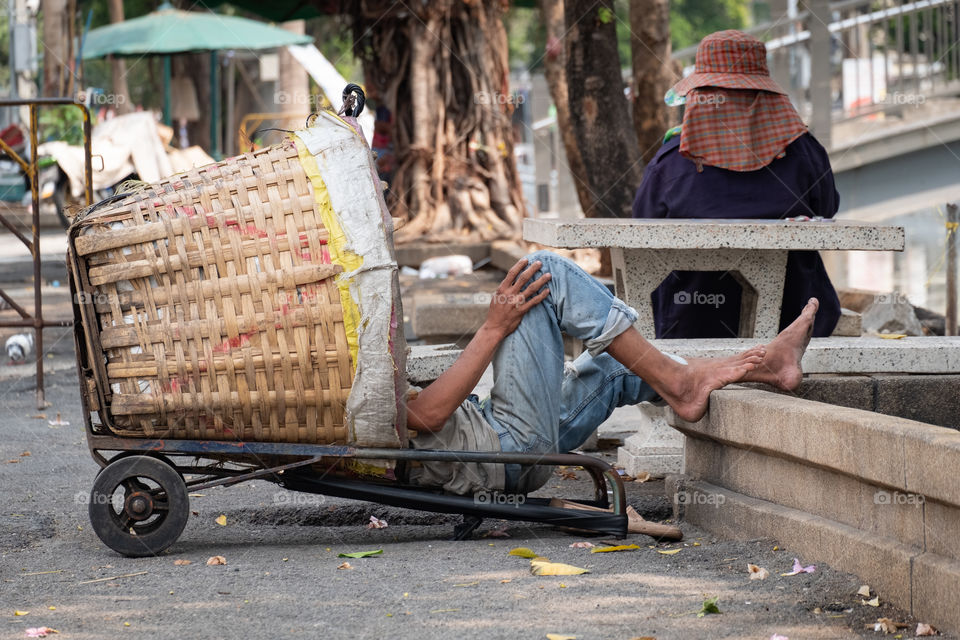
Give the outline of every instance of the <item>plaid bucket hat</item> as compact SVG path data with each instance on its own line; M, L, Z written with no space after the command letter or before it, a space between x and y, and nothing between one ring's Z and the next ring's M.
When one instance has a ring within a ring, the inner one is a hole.
M788 94L770 76L766 58L767 54L764 43L748 34L735 30L725 30L708 35L699 44L695 59L694 72L677 83L671 90L676 96L684 96L692 89L708 86L735 89L749 89L762 90L785 95Z
M739 31L728 30L712 34L703 39L697 50L695 72L682 80L667 92L664 100L671 105L686 104L681 130L680 153L695 163L699 173L705 165L741 172L761 169L786 153L786 146L808 131L786 93L769 75L766 60L766 47L761 41Z

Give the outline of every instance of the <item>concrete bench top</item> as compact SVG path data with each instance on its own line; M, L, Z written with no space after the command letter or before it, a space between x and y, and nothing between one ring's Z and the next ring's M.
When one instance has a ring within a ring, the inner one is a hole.
M851 250L902 251L904 247L904 228L836 219L816 221L684 219L606 219L540 220L528 218L524 220L523 234L524 240L559 248L617 247L627 249L756 249L779 250Z
M825 373L848 374L880 373L936 374L960 372L960 337L910 337L899 339L885 339L865 336L816 338L811 341L802 363L805 373ZM652 340L657 349L684 357L721 357L737 353L762 342L756 339L703 339L699 340ZM411 381L420 382L434 380L455 361L461 352L455 345L412 346L407 365L408 377Z

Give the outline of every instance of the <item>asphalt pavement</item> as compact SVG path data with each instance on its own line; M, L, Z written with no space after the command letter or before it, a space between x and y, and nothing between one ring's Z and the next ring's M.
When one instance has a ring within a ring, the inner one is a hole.
M87 450L75 371L61 366L47 376L48 409L37 411L31 372L0 375L0 638L25 638L29 628L48 627L59 631L55 638L417 638L546 638L548 633L585 639L653 637L659 640L705 638L872 638L884 635L864 627L882 617L909 624L901 637L910 638L918 622L880 600L877 608L862 603L859 578L818 564L814 572L788 576L795 555L772 540L723 541L684 523L684 542L659 545L646 536L634 535L619 543L639 545L637 549L602 554L569 545L586 540L600 546L603 539L576 536L545 526L487 520L474 539L457 542L448 539L460 518L290 492L262 480L204 491L191 498L192 515L179 541L159 556L137 559L121 557L99 542L87 519L87 500L98 468ZM629 501L649 520L669 518L670 506L661 481L628 484ZM508 554L518 546L554 560L590 570L587 574L567 576L533 576L529 560ZM576 478L556 475L542 493L572 498L589 497L590 483L581 471ZM46 339L56 362L71 361L72 339ZM338 553L381 549L382 555L344 560ZM769 570L765 580L749 580L748 562ZM714 598L720 613L698 616L706 600ZM371 515L388 522L385 529L367 529ZM213 556L222 556L226 564L207 565ZM613 461L615 451L598 453Z

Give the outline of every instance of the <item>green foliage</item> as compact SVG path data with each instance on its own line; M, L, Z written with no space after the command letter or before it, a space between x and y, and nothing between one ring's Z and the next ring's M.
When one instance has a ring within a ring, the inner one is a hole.
M10 41L10 28L9 21L6 9L4 8L0 17L0 91L4 91L8 87L10 80L10 61L9 57Z
M83 119L81 110L68 104L38 109L39 138L43 141L61 140L73 145L81 145L83 141Z
M747 0L670 0L670 22L672 46L676 50L695 45L704 37L716 31L728 29L742 29L747 25L750 14L751 1Z
M510 66L515 69L523 69L533 71L542 67L544 54L546 46L546 29L537 9L512 6L503 17L507 33L509 58Z

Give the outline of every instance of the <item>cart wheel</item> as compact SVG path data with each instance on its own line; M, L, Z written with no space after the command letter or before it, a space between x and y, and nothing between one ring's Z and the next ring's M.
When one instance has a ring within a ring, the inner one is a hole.
M99 473L94 483L89 502L89 516L93 529L104 544L121 554L132 557L156 555L172 545L183 531L189 516L189 502L185 483L176 470L164 462L151 456L134 455L113 461Z

